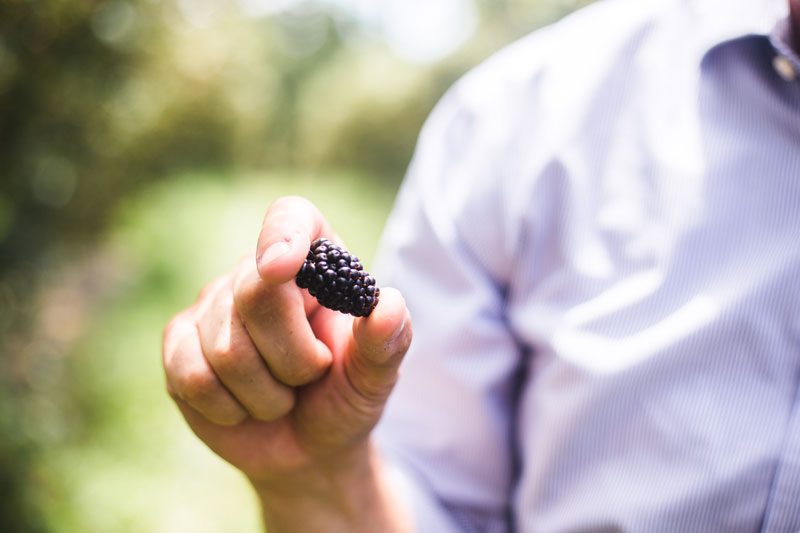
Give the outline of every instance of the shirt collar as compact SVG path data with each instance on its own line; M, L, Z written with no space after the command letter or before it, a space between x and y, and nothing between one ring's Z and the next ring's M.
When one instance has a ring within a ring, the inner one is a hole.
M789 15L787 0L675 0L685 8L688 15L694 23L699 24L701 39L700 45L706 50L724 42L748 35L769 35L780 21L787 20Z
M770 35L770 40L773 46L779 53L793 64L796 72L800 72L800 58L797 53L790 44L792 37L792 24L788 15L776 24Z
M800 58L790 45L791 22L787 0L664 0L672 7L677 6L681 16L681 26L694 27L697 31L692 33L698 39L693 41L693 45L703 55L716 47L737 39L749 36L757 36L768 37L777 54L776 59L782 62L788 62L790 66L775 65L776 70L787 80L796 78L800 72Z

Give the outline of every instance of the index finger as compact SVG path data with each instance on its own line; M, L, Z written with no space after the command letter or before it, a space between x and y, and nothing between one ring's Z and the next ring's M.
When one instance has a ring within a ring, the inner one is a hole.
M257 268L260 277L269 284L280 284L294 279L308 253L312 241L322 236L333 237L330 227L316 206L307 199L296 196L287 196L279 199L272 203L265 216L257 247Z

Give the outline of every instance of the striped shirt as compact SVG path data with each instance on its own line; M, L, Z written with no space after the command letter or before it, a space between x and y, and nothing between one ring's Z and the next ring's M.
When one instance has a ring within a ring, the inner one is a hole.
M378 261L379 280L402 289L414 319L415 339L375 436L422 531L639 532L800 532L800 75L800 61L788 45L787 0L607 0L590 6L510 46L468 74L449 91L428 120L384 236Z

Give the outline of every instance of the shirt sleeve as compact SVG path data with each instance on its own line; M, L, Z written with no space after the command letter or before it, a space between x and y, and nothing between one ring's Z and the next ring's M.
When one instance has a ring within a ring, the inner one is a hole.
M417 150L382 238L376 272L381 284L401 289L413 318L414 339L402 367L400 377L375 434L379 447L394 471L401 493L414 510L419 531L507 531L508 505L515 474L513 431L514 406L524 353L509 331L505 315L505 297L517 237L504 200L507 190L503 183L503 154L494 153L493 146L506 146L501 131L493 126L497 118L471 107L462 90L463 80L443 98L422 130Z

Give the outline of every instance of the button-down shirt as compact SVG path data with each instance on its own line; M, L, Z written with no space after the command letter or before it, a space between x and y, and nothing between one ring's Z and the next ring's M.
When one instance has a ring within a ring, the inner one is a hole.
M379 256L379 281L402 289L414 319L415 339L376 435L420 532L483 531L787 532L800 530L800 79L800 61L788 45L787 0L610 0L587 7L501 51L460 80L437 106L421 134L416 154L387 226Z

